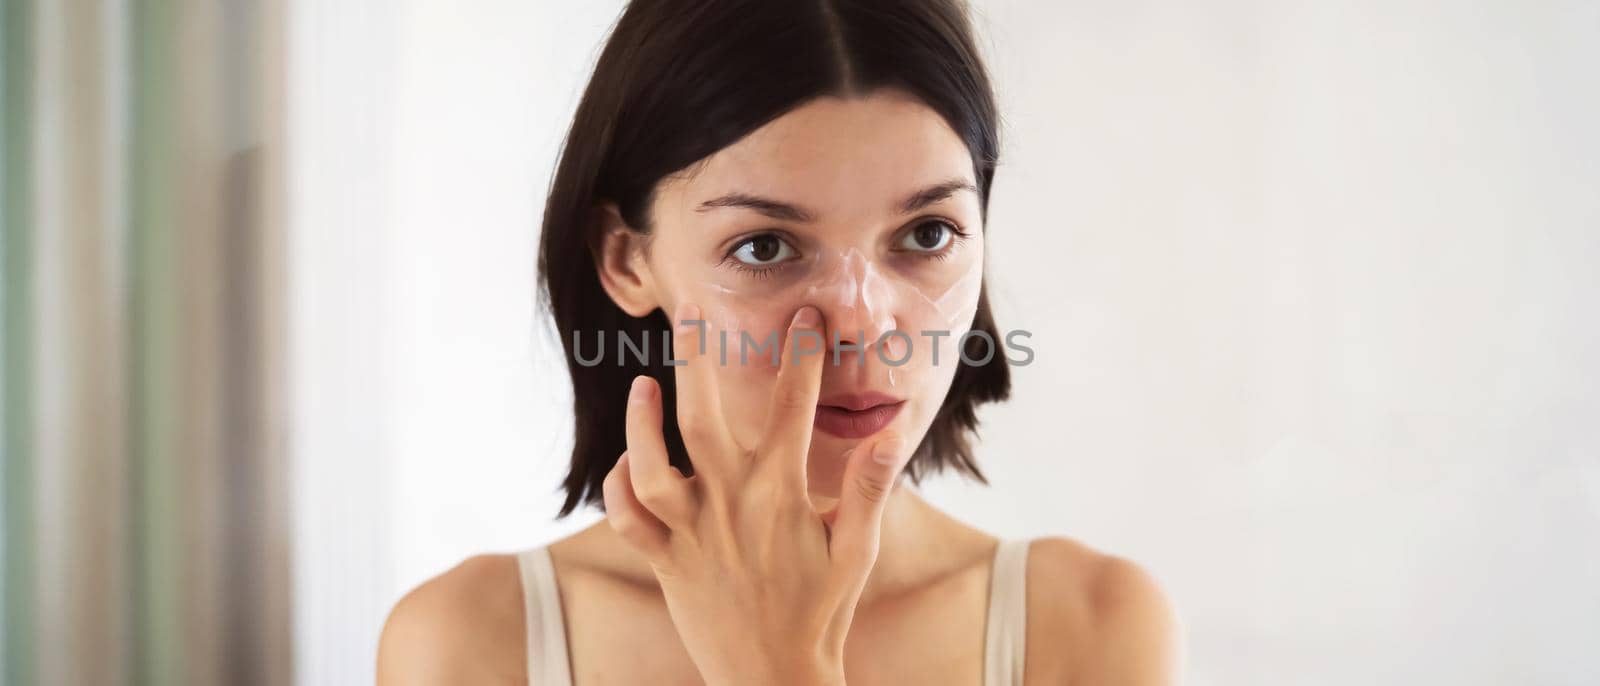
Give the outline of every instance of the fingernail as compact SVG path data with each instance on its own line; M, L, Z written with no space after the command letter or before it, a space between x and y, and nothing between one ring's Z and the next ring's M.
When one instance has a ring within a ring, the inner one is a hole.
M681 331L685 331L692 330L698 327L701 321L701 310L697 305L690 303L681 303L677 306L674 318L676 327Z
M644 375L640 375L635 377L630 389L629 400L633 403L641 403L647 400L652 391L651 384L647 381L648 377Z
M820 315L816 308L811 306L805 306L798 311L793 321L794 326L805 328L812 328L820 323Z
M874 461L884 465L893 465L898 459L900 451L900 440L896 438L882 441L874 447L872 457Z

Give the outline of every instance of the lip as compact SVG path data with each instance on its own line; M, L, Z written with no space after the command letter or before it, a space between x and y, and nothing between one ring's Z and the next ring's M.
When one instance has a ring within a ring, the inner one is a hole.
M822 399L819 403L815 414L814 427L839 438L852 439L865 438L881 430L894 420L904 404L903 400L882 393L870 392L869 393L837 395Z
M890 405L900 403L903 399L884 393L873 391L868 392L835 394L820 398L818 402L819 406L831 406L853 411L865 410L880 405Z

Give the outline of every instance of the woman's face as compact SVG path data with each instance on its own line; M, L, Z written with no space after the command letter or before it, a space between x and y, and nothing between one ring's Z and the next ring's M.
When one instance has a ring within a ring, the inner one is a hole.
M763 429L777 370L768 340L825 355L819 407L807 462L810 490L818 496L837 496L846 450L881 430L894 429L913 447L926 432L949 387L958 363L957 342L973 321L981 283L984 243L971 157L963 142L932 109L897 91L879 91L863 98L820 97L759 129L738 142L658 184L650 215L654 228L630 258L642 296L671 315L681 303L698 304L706 321L707 358L719 361L718 376L726 423L743 445L754 445ZM791 318L806 304L821 311L827 340L784 341Z

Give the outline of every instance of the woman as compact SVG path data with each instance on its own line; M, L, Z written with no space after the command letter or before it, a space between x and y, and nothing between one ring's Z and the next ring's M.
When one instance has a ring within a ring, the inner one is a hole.
M661 683L1159 684L1172 681L1179 651L1171 612L1155 585L1138 567L1062 538L1002 541L946 516L901 483L947 468L982 481L968 441L978 404L1007 397L1010 353L983 294L985 215L998 152L994 99L961 5L954 0L812 0L788 2L708 2L633 2L618 20L575 116L547 202L539 267L545 295L563 340L574 385L575 441L562 516L583 504L603 505L607 520L537 551L476 557L415 589L394 608L380 645L379 681L394 684L504 681L540 685Z

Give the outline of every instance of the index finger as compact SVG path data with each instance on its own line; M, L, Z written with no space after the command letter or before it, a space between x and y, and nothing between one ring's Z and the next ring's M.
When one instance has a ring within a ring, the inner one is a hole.
M706 353L706 328L699 306L683 302L676 309L673 324L673 357L677 424L691 458L704 462L714 459L716 455L730 454L732 441L722 410L713 357ZM704 463L695 465L698 471Z
M798 469L796 473L804 479L804 458L808 453L820 390L825 346L821 331L822 323L821 313L814 307L808 305L799 310L791 323L762 442L763 453L777 453L781 461Z

